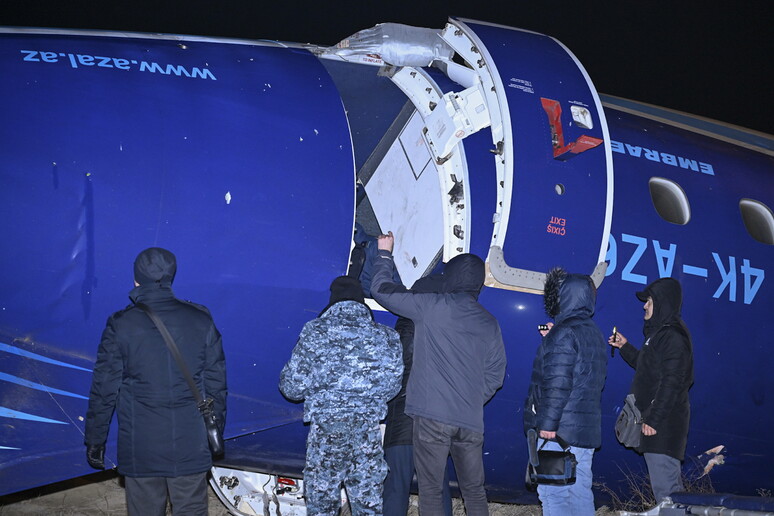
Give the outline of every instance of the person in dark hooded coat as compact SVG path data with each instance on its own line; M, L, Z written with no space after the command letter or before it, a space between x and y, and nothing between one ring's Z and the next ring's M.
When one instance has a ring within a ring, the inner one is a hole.
M620 355L635 371L630 391L635 397L635 404L642 414L643 422L641 443L635 450L644 455L648 469L652 489L657 503L674 492L682 491L681 466L686 448L690 417L689 390L694 381L692 344L690 334L681 316L682 294L680 283L672 278L661 278L648 285L645 290L637 293L637 298L644 303L644 322L643 333L646 339L641 349L635 348L620 332L610 337L607 343L620 349Z
M396 397L389 401L383 442L385 457L389 470L384 482L384 516L405 516L408 512L411 486L415 472L413 456L413 419L405 414L406 390L413 360L414 324L410 319L399 317L394 328L399 333L403 351L404 368L400 391ZM419 279L411 287L412 292L443 292L443 274L432 274ZM452 504L448 481L444 481L443 501L446 516L452 516Z
M423 516L444 515L442 492L447 460L450 452L454 463L467 514L471 516L488 513L482 452L484 431L483 406L502 385L506 364L504 344L498 322L477 300L485 278L484 262L473 254L460 254L447 263L444 270L444 291L440 293L412 292L393 282L394 263L392 256L394 238L391 232L378 238L378 254L373 270L371 293L380 304L397 315L411 319L415 325L413 364L407 387L405 413L413 418L413 450L419 488L420 511Z
M160 333L148 315L133 303L143 303L156 312L171 333L203 397L213 399L213 412L223 426L225 420L227 387L225 361L220 335L208 310L203 306L176 299L171 287L176 271L176 259L172 252L160 248L149 248L140 253L134 263L135 288L129 293L133 304L109 317L97 354L85 423L85 440L88 464L97 469L104 469L105 444L114 409L118 419L118 470L125 478L128 514L132 516L165 515L168 495L175 515L207 515L207 476L213 463L203 419L189 386Z
M561 450L558 440L569 446L577 461L575 484L566 486L538 485L538 493L545 516L582 516L595 514L592 487L592 461L595 448L601 447L601 395L605 382L608 357L604 336L592 319L595 307L596 291L590 276L569 273L557 267L548 273L544 289L545 312L556 322L549 324L536 354L524 412L524 431L535 429L546 443L540 442L545 450Z

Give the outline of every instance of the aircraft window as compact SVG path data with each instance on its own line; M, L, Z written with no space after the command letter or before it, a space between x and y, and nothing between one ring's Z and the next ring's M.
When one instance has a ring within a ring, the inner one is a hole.
M682 188L675 182L662 178L655 177L650 179L649 186L652 201L656 210L661 217L667 221L675 224L684 225L688 223L690 219L690 206L686 195Z
M742 199L739 204L744 224L751 237L760 242L769 245L774 245L774 216L771 209L761 202L750 199Z
M558 195L564 195L564 194L566 190L564 185L560 183L557 183L555 186L555 190Z

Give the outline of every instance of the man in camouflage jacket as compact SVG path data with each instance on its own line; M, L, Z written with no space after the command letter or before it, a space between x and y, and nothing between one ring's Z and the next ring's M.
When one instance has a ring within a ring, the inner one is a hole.
M387 413L387 402L400 391L403 368L401 344L397 332L386 326L374 322L371 312L365 304L360 281L343 275L332 282L330 303L320 316L305 325L290 359L281 372L279 388L288 399L304 400L304 421L310 423L304 476L307 510L308 514L338 514L340 507L340 490L343 483L346 488L353 515L382 513L382 485L388 470L383 455L379 422Z

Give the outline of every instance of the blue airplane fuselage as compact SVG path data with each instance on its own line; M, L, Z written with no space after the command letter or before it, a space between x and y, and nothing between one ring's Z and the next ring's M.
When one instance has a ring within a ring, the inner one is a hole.
M226 466L300 477L306 436L301 405L286 401L277 390L278 375L303 325L327 304L329 281L347 271L356 215L356 183L385 151L408 97L372 64L329 60L315 49L277 43L8 29L0 31L0 225L2 290L0 308L0 495L91 473L84 456L83 426L96 351L107 316L127 305L134 257L147 246L167 247L177 255L176 295L208 306L223 337L229 383ZM771 459L774 393L768 312L774 304L772 245L751 237L739 209L743 198L774 207L773 152L755 143L750 148L669 119L671 114L597 94L577 60L552 38L474 22L459 22L475 36L500 88L505 150L498 155L496 130L488 127L464 138L466 232L464 250L488 257L495 239L509 267L542 272L556 265L587 274L606 261L594 319L605 333L615 326L639 347L643 308L634 293L661 276L678 278L684 289L683 316L693 336L695 370L686 469L697 466L704 451L724 445L725 462L710 472L715 489L749 495L774 486ZM523 485L527 451L521 415L539 335L535 326L546 321L542 296L494 278L480 298L502 327L509 362L504 386L485 408L486 441L484 447L488 494L493 501L534 501ZM645 467L641 457L617 444L612 428L634 373L617 354L610 360L602 404L603 445L594 458L595 480L620 491L625 470ZM659 183L683 192L685 224L666 221L653 203ZM428 74L443 92L460 91L461 86L435 69ZM502 156L512 174L501 181L497 161ZM115 461L114 426L105 462ZM393 325L394 315L376 309L379 321Z

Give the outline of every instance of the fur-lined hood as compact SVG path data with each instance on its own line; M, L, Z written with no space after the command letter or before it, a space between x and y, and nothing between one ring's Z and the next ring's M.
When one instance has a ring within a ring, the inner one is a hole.
M582 274L569 274L563 269L558 267L551 270L547 276L544 288L544 299L546 314L558 322L572 316L593 317L596 297L596 290L590 277Z

